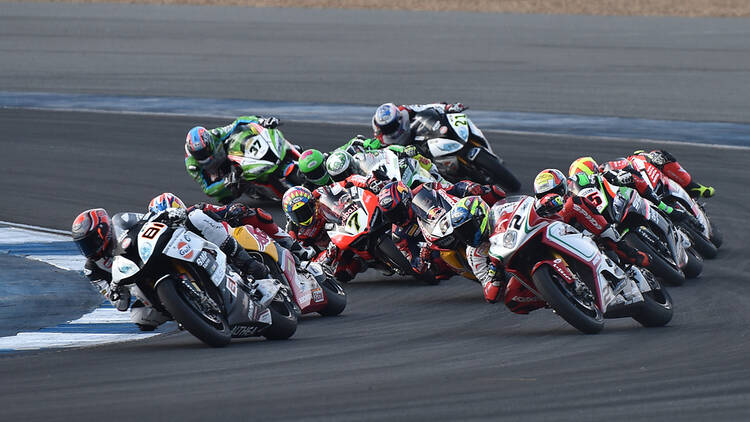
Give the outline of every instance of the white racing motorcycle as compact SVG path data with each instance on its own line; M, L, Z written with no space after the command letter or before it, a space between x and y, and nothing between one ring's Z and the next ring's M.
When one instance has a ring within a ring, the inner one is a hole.
M561 222L540 217L534 209L534 198L526 196L514 196L497 203L491 208L491 218L495 231L491 237L490 255L502 261L506 269L512 276L506 287L505 303L512 312L524 314L548 306L574 327L585 333L597 333L604 328L603 318L631 317L645 326L663 326L671 320L673 312L671 298L654 277L646 270L631 265L626 272L600 251L594 242L571 226Z
M129 227L117 227L117 221L128 221L115 217L115 232L118 244L112 266L112 283L123 286L135 283L148 304L161 312L169 315L192 334L207 344L216 347L226 346L233 337L263 336L269 339L287 339L296 332L297 322L293 304L281 284L273 279L259 280L249 283L233 270L227 263L226 255L214 244L180 226L171 226L161 222L140 219Z

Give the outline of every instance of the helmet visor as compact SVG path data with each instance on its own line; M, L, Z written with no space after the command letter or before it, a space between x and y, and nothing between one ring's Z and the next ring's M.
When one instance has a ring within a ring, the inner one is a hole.
M319 185L324 185L328 178L328 174L326 170L324 165L320 165L308 172L302 172L305 178L311 182Z
M312 222L314 215L314 206L308 202L303 204L298 208L295 209L290 213L294 223L300 226L309 226Z
M479 246L481 242L481 232L479 224L475 219L470 219L463 224L457 227L455 227L453 232L456 239L461 242L473 247Z
M75 242L82 255L89 259L99 255L105 245L105 239L106 235L102 232L101 224L100 226L86 234L84 237L75 240Z

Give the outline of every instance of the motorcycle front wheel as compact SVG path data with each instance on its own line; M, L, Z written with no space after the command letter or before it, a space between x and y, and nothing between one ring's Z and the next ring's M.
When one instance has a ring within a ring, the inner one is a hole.
M659 286L659 288L643 293L644 303L640 311L633 319L640 323L643 327L656 327L663 326L671 321L673 314L672 302L671 297L668 292Z
M662 279L666 282L672 285L681 285L685 283L685 276L683 272L668 263L661 255L661 254L644 241L635 232L631 231L625 235L624 239L627 244L637 250L645 253L650 256L650 264L648 268L654 275Z
M156 288L159 299L175 320L196 337L205 343L213 347L223 347L229 344L231 340L231 330L227 320L215 303L209 305L200 294L208 296L205 292L196 291L194 287L189 287L180 280L172 276L161 281Z
M550 269L549 265L542 265L533 275L534 282L547 303L554 309L556 313L571 325L580 331L587 334L597 334L604 328L603 314L596 304L592 293L588 298L582 297L574 292L570 284L565 281Z

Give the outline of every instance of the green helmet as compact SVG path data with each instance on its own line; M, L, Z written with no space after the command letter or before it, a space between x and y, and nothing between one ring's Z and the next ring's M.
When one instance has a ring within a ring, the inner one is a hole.
M331 178L326 170L325 164L325 155L318 150L314 149L308 149L302 153L298 161L298 165L301 173L306 180L319 186L323 186L331 182Z
M352 156L346 151L337 150L332 153L331 154L326 161L326 169L328 173L334 181L342 181L352 174Z

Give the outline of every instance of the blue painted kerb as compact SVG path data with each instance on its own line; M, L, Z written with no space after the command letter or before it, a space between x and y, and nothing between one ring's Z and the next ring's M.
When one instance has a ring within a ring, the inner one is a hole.
M237 99L218 99L171 97L143 97L102 95L14 92L0 91L0 108L32 108L36 109L169 114L229 118L249 114L277 116L283 120L368 125L376 106L361 105L260 101ZM695 143L750 146L750 124L715 122L699 122L535 113L469 110L469 116L483 130L499 130L581 136L682 141Z

